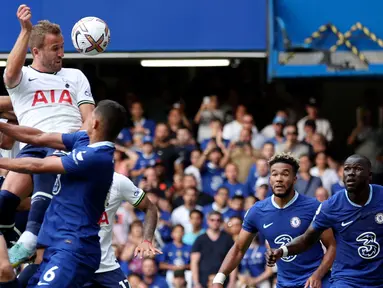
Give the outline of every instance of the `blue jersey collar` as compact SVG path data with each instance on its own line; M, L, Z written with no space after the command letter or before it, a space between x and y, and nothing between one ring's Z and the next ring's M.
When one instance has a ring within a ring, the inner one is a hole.
M88 145L88 147L90 147L95 148L93 147L108 146L114 148L115 146L116 145L112 142L108 141L100 141L102 142L98 142Z
M347 189L344 190L345 196L346 198L351 205L355 207L360 207L358 208L362 207L362 206L355 203L350 200L347 193ZM370 188L370 192L369 197L367 201L364 206L367 206L371 201L373 194L373 189L371 185L369 185Z
M271 201L273 206L278 209L285 209L292 205L297 199L299 195L300 194L296 191L295 190L295 194L293 198L282 208L276 203L274 199L275 197L273 194L271 197Z

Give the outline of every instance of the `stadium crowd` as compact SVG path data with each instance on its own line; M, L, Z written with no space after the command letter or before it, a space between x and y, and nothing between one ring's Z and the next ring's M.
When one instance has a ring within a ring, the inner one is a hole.
M247 210L256 202L270 196L268 159L278 152L290 152L301 161L295 189L300 193L313 197L322 202L344 187L342 180L342 162L335 158L331 152L333 133L330 120L320 118L317 100L311 97L306 104L306 116L295 124L287 110L277 110L271 124L258 128L253 117L247 110L247 106L239 104L234 107L231 120L224 105L220 105L218 96L212 95L204 98L196 115L192 118L186 115L184 103L176 102L168 113L167 122L156 123L145 110L145 105L136 99L129 104L131 123L119 133L117 149L115 153L115 171L131 178L137 186L146 191L149 198L159 209L159 223L155 235L156 245L164 251L154 259L139 259L133 257L134 247L143 240L144 214L128 204L123 204L117 212L114 229L114 247L122 268L133 287L211 287L213 278L241 228L243 218ZM247 252L238 270L230 279L230 287L272 287L278 272L267 267L264 256L266 250L262 235L258 235ZM361 144L355 148L359 153L367 149L363 144L377 138L377 132L372 130L367 121L360 121L348 139L348 145ZM381 180L381 158L373 159L376 184Z

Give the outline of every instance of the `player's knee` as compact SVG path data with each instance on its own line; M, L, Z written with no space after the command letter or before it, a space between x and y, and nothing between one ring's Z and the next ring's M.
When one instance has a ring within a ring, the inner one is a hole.
M15 278L15 274L12 265L8 262L10 261L0 261L0 282L7 282L12 280Z

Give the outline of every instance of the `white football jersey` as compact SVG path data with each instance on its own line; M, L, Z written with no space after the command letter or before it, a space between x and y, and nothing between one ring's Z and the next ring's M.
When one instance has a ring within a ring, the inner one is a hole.
M101 218L99 223L101 228L99 234L102 254L100 266L96 273L101 273L114 270L120 267L120 266L116 259L114 250L112 246L112 237L113 225L116 213L121 204L124 200L130 203L131 205L136 206L141 202L145 195L144 191L134 185L130 179L121 174L114 173L112 185L110 189L110 193L107 200L106 209Z
M19 125L27 126L36 128L46 132L70 133L79 130L82 125L82 119L79 106L86 103L94 104L94 100L91 93L90 85L85 75L79 69L63 68L58 72L53 74L40 72L29 66L22 67L22 74L20 82L16 87L7 90L10 96L14 111L18 119Z

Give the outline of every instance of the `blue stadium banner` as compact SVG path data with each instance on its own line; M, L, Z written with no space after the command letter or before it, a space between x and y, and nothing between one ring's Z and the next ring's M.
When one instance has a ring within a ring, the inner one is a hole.
M199 51L264 51L266 47L266 0L181 0L108 0L68 0L64 1L42 0L8 0L0 2L0 9L1 13L0 22L1 27L5 28L5 35L0 42L0 53L7 53L11 50L19 32L20 27L16 15L17 6L24 3L30 6L32 10L33 23L45 19L55 22L61 25L66 42L65 46L66 52L75 52L69 35L73 26L79 19L88 16L96 16L107 22L111 31L111 42L106 51L111 52L176 52Z

